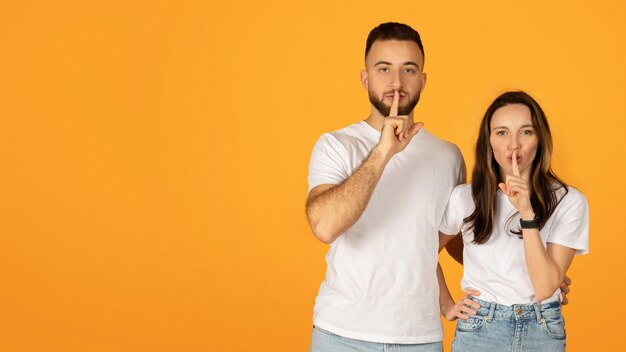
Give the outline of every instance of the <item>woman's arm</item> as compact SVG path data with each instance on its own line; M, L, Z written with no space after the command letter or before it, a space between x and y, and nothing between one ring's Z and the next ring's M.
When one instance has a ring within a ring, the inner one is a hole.
M559 286L564 282L566 273L576 252L574 249L549 242L546 249L543 245L538 228L523 228L522 233L524 245L524 253L527 267L535 295L535 300L541 301L551 297ZM522 220L531 221L536 218L530 202L530 190L527 181L521 177L517 163L516 153L514 151L512 159L512 166L513 176L506 175L506 183L500 183L499 187L508 197L510 202L519 211Z
M466 319L476 314L476 310L480 308L480 304L468 298L471 296L476 296L480 295L480 292L473 290L468 290L459 301L455 303L449 291L440 265L438 263L437 271L437 275L439 286L439 295L440 311L445 320L452 321L458 318L462 319Z
M548 243L547 248L544 248L538 229L522 229L526 263L535 294L535 300L541 301L551 297L564 281L566 273L576 253L575 249L552 243Z

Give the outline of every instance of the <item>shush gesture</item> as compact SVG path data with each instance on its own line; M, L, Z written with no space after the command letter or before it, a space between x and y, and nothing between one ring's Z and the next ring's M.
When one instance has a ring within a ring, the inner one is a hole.
M512 169L513 175L505 175L505 182L498 185L501 191L505 193L511 203L519 212L524 219L532 219L535 215L530 202L530 188L527 182L520 174L517 159L517 149L512 154Z
M419 131L423 126L422 122L413 123L407 115L398 116L398 112L400 93L396 90L394 92L394 96L389 115L384 120L381 132L381 138L379 144L383 151L391 155L393 155L401 151L407 146L410 141Z

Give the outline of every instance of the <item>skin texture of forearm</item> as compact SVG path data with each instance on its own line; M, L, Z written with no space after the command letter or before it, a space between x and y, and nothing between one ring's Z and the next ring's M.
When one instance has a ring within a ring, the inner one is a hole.
M550 298L563 281L565 272L560 269L544 247L538 229L523 229L523 235L524 249L526 262L529 274L535 293L535 300L540 301Z
M356 171L341 184L331 188L308 200L306 208L308 218L315 237L325 243L331 243L356 222L360 217L365 209L390 157L381 152L378 148L374 148L368 157Z
M439 301L441 313L444 315L446 314L444 312L448 311L450 307L455 305L454 299L452 297L447 286L443 272L441 267L438 262L437 271L437 276L439 288Z

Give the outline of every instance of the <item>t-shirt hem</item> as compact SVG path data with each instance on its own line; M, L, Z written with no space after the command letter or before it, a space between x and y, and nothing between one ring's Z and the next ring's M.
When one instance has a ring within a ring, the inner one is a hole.
M343 337L358 340L379 343L415 344L441 342L443 339L443 332L438 334L425 336L387 336L364 334L339 328L321 321L314 321L314 325L322 329Z
M538 302L533 300L521 298L521 297L517 300L509 300L502 297L496 297L492 295L488 297L475 296L475 298L481 301L487 302L509 307L512 307L516 305L524 305L545 304L550 303L556 301L562 301L562 297L559 289L558 288L552 296L542 301ZM471 289L481 292L481 289L474 286L466 286L462 287L463 292L464 291ZM486 290L482 290L482 292L486 292Z
M308 194L314 188L321 185L333 185L337 186L337 185L341 184L342 181L332 180L323 180L311 184L308 188Z
M440 232L445 235L450 236L456 236L458 233L459 235L460 230L455 230L448 228L444 226L440 226L439 231Z

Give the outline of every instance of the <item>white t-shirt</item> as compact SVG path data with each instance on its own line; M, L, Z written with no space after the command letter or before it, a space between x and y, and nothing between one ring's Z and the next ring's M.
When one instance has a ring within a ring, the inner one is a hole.
M393 156L384 171L363 214L355 224L332 243L326 256L327 266L326 278L321 285L314 309L314 325L344 337L368 341L386 343L424 343L441 341L443 337L438 304L438 287L436 275L438 240L437 233L449 195L454 187L465 180L465 169L461 153L456 146L438 139L423 128L410 142L405 150ZM380 139L380 133L363 121L334 132L321 135L313 150L309 170L309 191L316 186L324 184L340 184L360 166Z
M466 231L462 221L473 212L474 208L470 184L456 186L451 195L440 229L443 234L456 235L463 229L464 248L463 252L464 274L461 284L463 290L474 289L481 292L479 299L506 305L535 303L534 292L525 261L523 241L505 229L519 229L519 214L502 191L497 190L497 206L493 233L487 242L479 245L473 243L473 231ZM589 253L589 214L587 201L584 195L576 189L569 187L567 195L562 200L539 233L545 248L549 242L576 249L576 255ZM542 302L547 302L559 299L561 290L557 289L551 298ZM560 198L565 191L561 190L556 192Z

